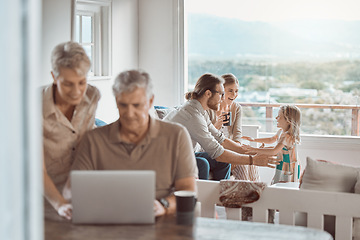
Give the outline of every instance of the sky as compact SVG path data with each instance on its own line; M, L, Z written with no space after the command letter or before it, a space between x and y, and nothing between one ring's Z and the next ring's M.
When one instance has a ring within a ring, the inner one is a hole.
M188 0L186 3L186 10L192 13L202 13L211 14L223 17L236 18L247 21L262 21L269 22L289 20L301 20L305 19L314 20L321 19L344 20L352 21L353 20L360 20L360 0Z

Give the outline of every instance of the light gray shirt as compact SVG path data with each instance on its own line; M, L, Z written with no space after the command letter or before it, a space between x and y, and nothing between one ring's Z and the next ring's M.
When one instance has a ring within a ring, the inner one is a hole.
M193 147L195 152L200 150L202 148L211 158L215 159L221 155L224 151L222 143L226 138L221 132L214 127L210 120L208 115L198 100L193 99L186 102L182 107L171 112L163 119L171 122L176 122L181 124L186 127L190 135L192 141Z

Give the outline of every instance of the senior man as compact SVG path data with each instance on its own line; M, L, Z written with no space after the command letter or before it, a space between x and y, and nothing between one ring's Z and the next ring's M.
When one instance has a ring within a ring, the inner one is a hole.
M190 134L195 152L197 164L199 171L199 179L208 179L210 170L213 174L214 180L228 179L230 176L230 164L267 166L273 168L278 164L278 160L271 156L261 155L244 155L245 151L240 144L224 136L224 134L213 126L205 110L211 109L217 111L220 103L224 95L223 78L209 73L201 76L198 80L193 91L186 94L187 102L179 109L173 111L166 116L165 120L179 123L186 127ZM198 152L202 148L204 152Z
M120 118L115 122L87 133L81 142L72 169L76 170L154 170L156 174L156 199L154 203L155 216L174 213L176 209L176 203L173 191L181 190L196 191L195 178L197 178L198 172L189 134L185 128L179 124L164 122L151 117L149 111L153 104L154 96L152 90L152 84L149 76L145 71L131 70L120 73L115 80L113 89Z

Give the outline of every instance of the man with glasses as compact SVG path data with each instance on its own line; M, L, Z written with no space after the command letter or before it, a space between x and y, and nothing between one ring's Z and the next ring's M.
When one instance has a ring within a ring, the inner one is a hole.
M230 170L231 164L267 166L273 168L278 164L278 160L271 156L261 155L255 155L253 156L244 154L245 151L241 145L225 137L222 132L216 129L211 122L206 112L209 109L217 110L224 95L223 79L216 75L207 73L201 76L198 80L193 91L186 94L187 101L181 108L170 113L165 118L165 120L179 123L186 127L190 134L196 158L200 179L208 179L210 170L212 172L214 180L229 179L230 175Z

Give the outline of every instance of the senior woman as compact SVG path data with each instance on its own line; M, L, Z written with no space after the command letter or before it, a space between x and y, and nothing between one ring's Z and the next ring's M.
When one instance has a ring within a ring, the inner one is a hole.
M42 92L43 130L43 139L44 161L43 167L44 187L44 194L49 203L55 208L59 215L69 219L71 218L71 206L60 193L68 177L71 166L74 160L74 154L78 144L85 132L94 128L95 117L95 113L100 96L99 90L95 87L87 84L87 74L91 65L90 61L85 51L78 43L72 42L67 42L57 45L53 50L51 56L52 72L53 84L43 87Z
M225 134L225 136L235 141L236 142L240 143L242 134L241 129L241 105L234 101L238 95L239 83L237 79L232 73L222 75L222 77L225 81L224 82L224 88L225 92L223 101L221 103L218 111L211 110L207 110L210 118L214 126ZM258 167L253 165L232 165L232 169L231 171L235 179L255 181L259 181ZM230 113L231 113L230 121L226 119L224 113ZM224 123L228 123L228 126L224 126Z

